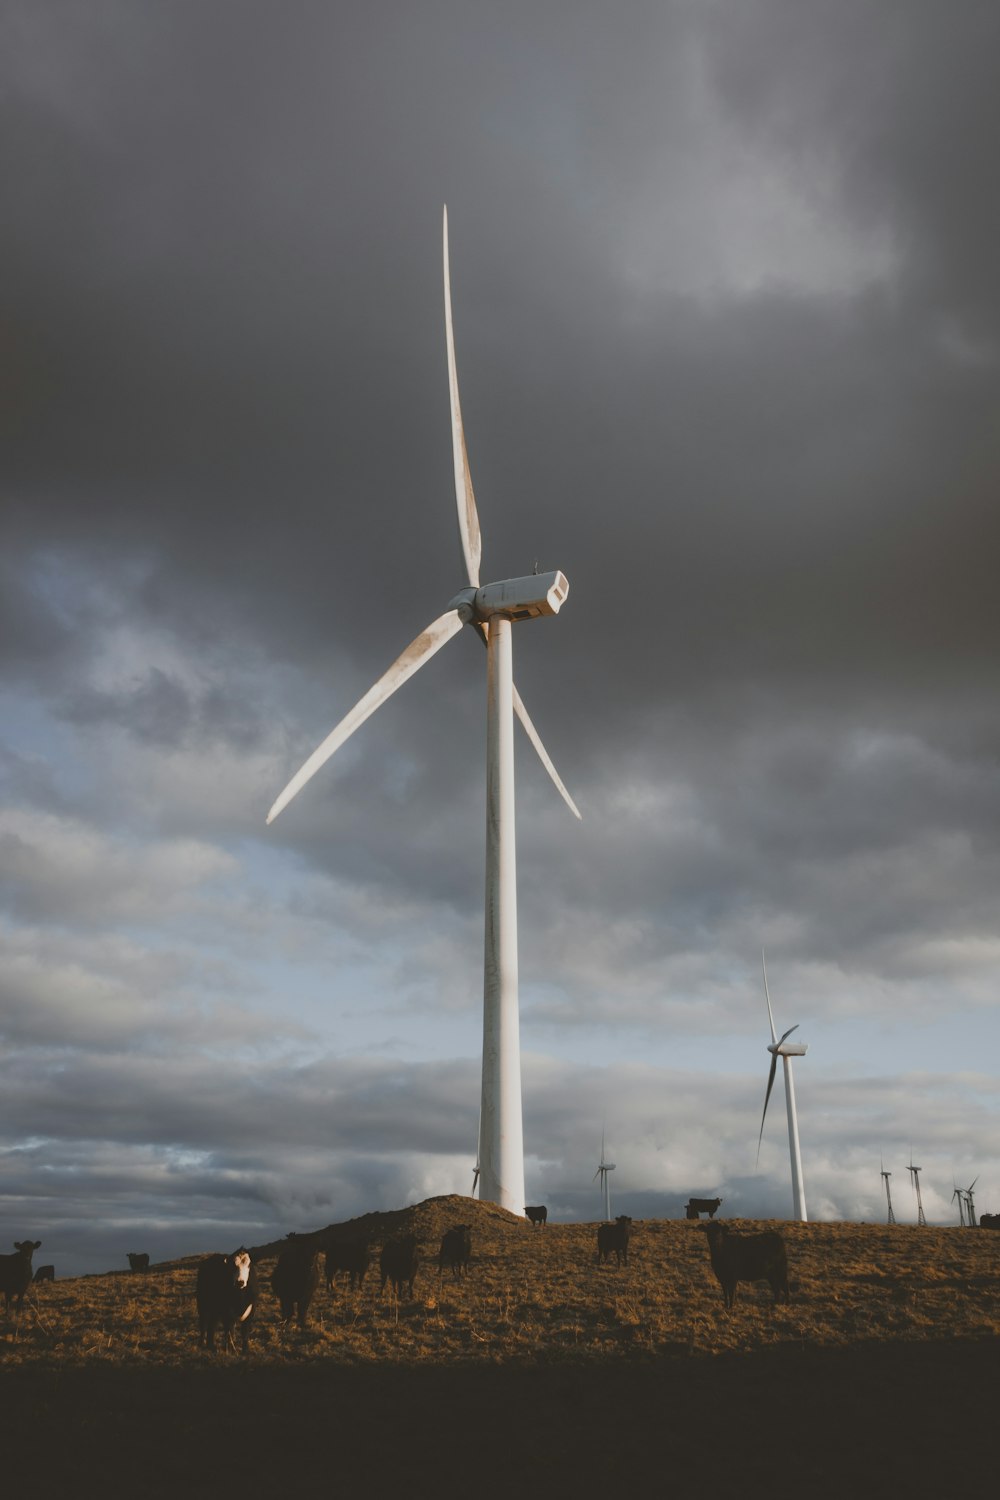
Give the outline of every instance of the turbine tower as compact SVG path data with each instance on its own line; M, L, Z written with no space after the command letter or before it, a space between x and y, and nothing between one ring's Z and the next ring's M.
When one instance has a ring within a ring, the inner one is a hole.
M478 1184L481 1173L481 1130L482 1118L480 1112L480 1117L477 1129L477 1151L471 1196L475 1199Z
M911 1159L908 1169L916 1196L918 1209L918 1226L926 1226L926 1219L923 1207L919 1179L919 1174L922 1168L918 1166L914 1166L912 1162L912 1148L911 1150Z
M880 1157L880 1174L884 1181L885 1188L887 1199L888 1211L887 1224L895 1224L896 1221L892 1205L890 1185L889 1180L892 1174L884 1169L884 1164Z
M594 1175L594 1180L601 1177L601 1189L604 1198L605 1218L607 1222L611 1222L610 1190L608 1174L615 1169L615 1163L610 1163L605 1160L605 1134L602 1129L602 1143L600 1164Z
M772 1055L759 1136L757 1158L758 1162L766 1112L775 1078L778 1056L783 1061L794 1211L795 1217L805 1223L807 1219L791 1059L796 1056L804 1056L808 1049L807 1043L789 1044L787 1039L798 1026L791 1027L778 1039L775 1029L767 982L765 957L762 949L762 966L772 1043L766 1048Z
M484 1005L480 1143L480 1199L498 1204L519 1215L525 1210L519 1036L514 793L513 715L517 716L558 790L577 819L581 815L558 775L517 692L512 676L511 623L558 613L568 594L568 581L560 571L480 584L481 535L466 448L458 390L451 305L447 212L443 216L444 301L454 469L459 531L467 582L438 617L406 649L318 747L275 800L266 820L270 823L355 730L465 625L471 625L487 648L486 862L485 891Z
M977 1177L967 1189L963 1190L968 1216L968 1223L969 1227L977 1227L977 1222L975 1214L973 1191L975 1185L978 1180L978 1174Z
M955 1187L953 1193L953 1200L954 1202L957 1198L960 1218L960 1225L964 1228L966 1224L965 1211L965 1198L963 1190Z

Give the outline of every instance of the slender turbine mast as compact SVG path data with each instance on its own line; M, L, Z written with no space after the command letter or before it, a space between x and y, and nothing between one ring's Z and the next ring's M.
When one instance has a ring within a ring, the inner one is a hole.
M484 1011L479 1177L480 1197L522 1215L524 1207L524 1185L519 1036L514 801L513 718L516 714L556 787L577 819L581 816L547 754L512 680L511 623L558 613L568 594L568 581L560 571L480 584L481 535L466 448L458 390L452 318L446 208L443 221L444 300L454 468L459 531L467 582L446 608L406 649L306 761L274 803L266 819L269 824L356 729L466 624L476 631L487 648L487 747Z
M891 1197L890 1183L889 1180L892 1174L884 1169L884 1163L880 1157L880 1174L884 1181L888 1208L887 1224L896 1224Z
M977 1220L975 1214L973 1191L975 1185L978 1180L978 1174L977 1177L967 1189L963 1190L968 1216L968 1223L969 1227L977 1227Z
M809 1044L791 1044L786 1040L799 1025L789 1028L779 1039L776 1033L768 990L765 957L762 949L762 967L772 1043L766 1048L772 1055L759 1136L757 1158L758 1162L766 1112L775 1078L778 1056L783 1062L794 1211L795 1217L805 1223L807 1219L791 1059L796 1056L805 1056Z
M610 1163L605 1160L605 1134L602 1129L602 1143L600 1164L594 1175L594 1180L601 1177L601 1189L604 1198L605 1218L607 1222L611 1221L610 1189L609 1182L609 1173L615 1169L615 1163Z
M960 1225L964 1228L966 1224L965 1211L965 1199L964 1190L954 1187L952 1202L957 1199L960 1218Z
M918 1226L926 1226L926 1219L923 1207L919 1179L919 1174L922 1168L918 1166L914 1166L912 1162L912 1148L911 1150L911 1159L908 1169L916 1196L918 1209Z

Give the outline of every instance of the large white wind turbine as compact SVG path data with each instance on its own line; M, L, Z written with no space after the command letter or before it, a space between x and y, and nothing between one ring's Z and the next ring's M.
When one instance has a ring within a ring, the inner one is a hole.
M605 1209L605 1220L611 1222L611 1217L609 1173L615 1169L616 1164L605 1161L605 1134L602 1129L602 1143L600 1163L594 1175L594 1181L600 1176Z
M808 1045L787 1043L787 1039L798 1026L791 1027L779 1039L776 1033L768 990L765 957L762 949L762 968L772 1042L767 1048L772 1056L758 1143L758 1162L766 1111L775 1078L778 1056L783 1060L794 1210L795 1216L804 1223L807 1219L791 1059L806 1054Z
M356 729L466 624L476 629L487 648L486 868L485 893L484 1013L479 1168L480 1197L521 1215L525 1209L519 1038L513 732L515 712L556 787L577 819L579 812L553 766L512 681L511 622L557 614L568 594L568 581L560 571L480 584L481 535L465 442L456 371L450 285L447 209L443 221L444 296L454 469L459 531L467 582L446 608L410 645L306 761L274 803L266 819L269 824Z

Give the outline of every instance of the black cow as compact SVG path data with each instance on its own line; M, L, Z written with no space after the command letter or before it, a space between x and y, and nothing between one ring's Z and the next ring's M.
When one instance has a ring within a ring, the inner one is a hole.
M714 1219L715 1214L722 1202L722 1198L708 1199L695 1198L693 1196L685 1206L686 1220L698 1220L701 1212L707 1212L710 1219Z
M983 1227L996 1230L1000 1230L1000 1214L994 1214L984 1213L979 1216L979 1227Z
M381 1290L384 1291L387 1281L391 1279L397 1299L401 1294L402 1286L408 1285L408 1294L412 1299L415 1278L419 1267L420 1257L420 1241L416 1235L411 1234L388 1242L382 1249L380 1259L381 1281Z
M326 1289L330 1290L337 1272L342 1271L349 1273L351 1289L361 1288L370 1263L370 1249L368 1243L363 1241L342 1241L331 1244L326 1253L325 1262Z
M33 1283L54 1282L54 1265L49 1265L39 1266L35 1271L32 1279Z
M526 1206L524 1212L529 1221L536 1227L540 1226L544 1227L547 1222L547 1208L544 1204L539 1206Z
M282 1319L287 1323L296 1315L300 1328L306 1327L309 1308L319 1282L319 1249L293 1239L280 1250L271 1281L272 1287L279 1299Z
M213 1254L200 1262L197 1269L196 1288L200 1346L213 1351L216 1326L220 1323L228 1341L232 1345L234 1325L240 1327L243 1355L247 1354L250 1327L254 1316L258 1295L257 1274L248 1252L242 1248L229 1255Z
M614 1222L598 1225L598 1259L601 1264L610 1257L611 1253L615 1253L617 1266L628 1262L628 1247L632 1220L630 1216L619 1215Z
M446 1265L450 1267L454 1278L466 1273L471 1257L471 1225L462 1225L450 1228L446 1231L442 1239L439 1255L439 1280Z
M19 1311L22 1307L24 1293L32 1279L32 1253L42 1242L26 1240L22 1242L13 1242L17 1253L0 1255L0 1290L5 1298L5 1311L9 1317L11 1302L13 1298Z
M713 1269L720 1284L727 1310L735 1305L738 1283L744 1281L768 1280L776 1302L789 1300L786 1247L781 1234L777 1231L740 1235L731 1234L725 1225L713 1223L705 1226Z
M150 1258L148 1253L133 1253L129 1252L127 1256L130 1268L134 1272L147 1272L149 1268Z

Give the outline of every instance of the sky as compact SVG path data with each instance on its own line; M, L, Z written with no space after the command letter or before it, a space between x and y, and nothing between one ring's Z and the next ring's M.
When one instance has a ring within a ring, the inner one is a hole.
M792 1195L780 1076L755 1160L769 1060L761 949L779 1033L796 1024L810 1051L795 1066L806 1196L812 1219L884 1220L883 1164L901 1223L917 1218L906 1166L918 1164L928 1220L957 1224L953 1189L976 1181L976 1211L1000 1210L1000 707L997 690L1000 433L1000 209L995 182L1000 14L990 0L686 0L316 3L7 0L0 17L2 543L0 595L0 1236L37 1239L60 1275L246 1244L471 1187L477 1132L482 1012L485 678L481 646L463 631L364 726L269 829L265 812L307 754L465 582L456 527L441 278L441 210L448 205L458 372L488 580L562 568L571 590L560 616L515 627L516 683L583 819L570 817L522 735L517 752L519 918L526 1192L557 1220L601 1217L596 1170L606 1132L614 1212L676 1217L690 1193L723 1197L723 1215L789 1217Z

